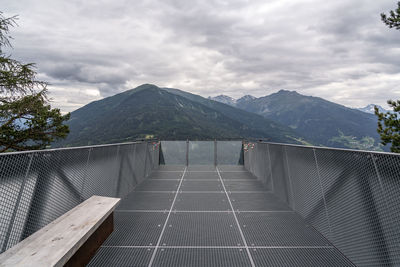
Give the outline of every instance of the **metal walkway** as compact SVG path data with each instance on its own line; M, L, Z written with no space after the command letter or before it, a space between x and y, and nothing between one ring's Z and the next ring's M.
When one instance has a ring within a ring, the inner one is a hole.
M115 230L99 250L89 266L224 266L230 267L239 266L354 266L347 259L310 225L271 193L265 190L262 184L241 166L191 166L187 167L175 166L160 166L159 170L154 172L130 194L122 200L115 214Z

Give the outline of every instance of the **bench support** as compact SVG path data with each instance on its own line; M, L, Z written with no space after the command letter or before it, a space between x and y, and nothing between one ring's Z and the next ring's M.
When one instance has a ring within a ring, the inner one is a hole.
M65 265L65 267L86 266L90 261L96 253L97 250L113 231L114 227L114 222L113 218L114 212L112 212L108 217L91 236L80 248L70 259Z

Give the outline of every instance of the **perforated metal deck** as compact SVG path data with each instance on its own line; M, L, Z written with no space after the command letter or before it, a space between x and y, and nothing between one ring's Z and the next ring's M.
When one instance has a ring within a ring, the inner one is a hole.
M159 170L154 172L130 194L122 200L115 213L115 227L114 231L97 253L89 265L96 266L230 266L355 266L346 258L318 232L295 212L273 194L265 189L263 184L241 166L189 166L188 168L180 166L160 166Z

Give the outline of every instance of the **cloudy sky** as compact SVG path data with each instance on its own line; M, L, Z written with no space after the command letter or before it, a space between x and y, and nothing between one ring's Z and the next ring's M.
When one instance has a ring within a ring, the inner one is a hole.
M204 0L98 0L94 1L68 0L2 0L1 9L5 16L19 15L18 27L12 29L13 45L12 56L25 62L36 62L40 78L51 83L50 90L54 105L65 111L72 111L94 100L109 96L145 83L152 83L162 87L173 87L205 96L225 94L238 98L246 94L261 96L275 92L281 89L294 90L307 95L317 96L352 107L357 107L372 103L384 105L387 99L400 99L400 32L386 27L380 20L380 14L396 7L397 0L221 0L212 1Z

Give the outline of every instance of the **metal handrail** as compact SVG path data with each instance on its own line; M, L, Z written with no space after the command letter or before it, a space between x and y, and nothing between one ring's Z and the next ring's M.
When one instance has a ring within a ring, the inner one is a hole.
M21 151L9 152L0 153L0 156L9 155L23 154L27 153L40 152L49 152L67 150L82 149L87 148L91 148L108 147L113 146L126 145L137 144L147 142L153 142L157 141L158 142L160 140L152 139L150 140L139 140L131 142L115 143L108 144L94 145L81 146L71 147L51 148L48 149L34 150Z
M380 154L391 155L400 156L400 154L399 153L389 152L362 150L355 149L339 148L323 146L305 145L291 144L287 143L271 142L262 140L258 140L244 139L244 141L251 142L262 143L274 145L278 145L294 147L306 148L317 149L340 151L354 152L369 153Z

